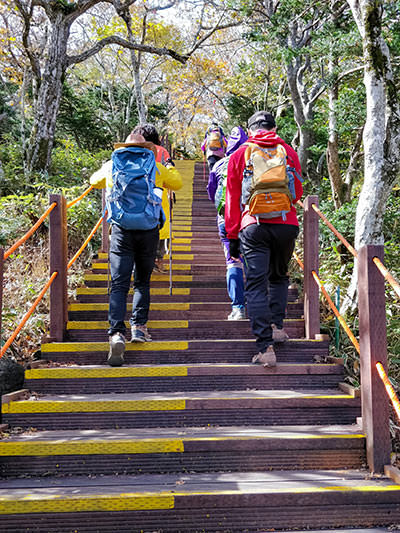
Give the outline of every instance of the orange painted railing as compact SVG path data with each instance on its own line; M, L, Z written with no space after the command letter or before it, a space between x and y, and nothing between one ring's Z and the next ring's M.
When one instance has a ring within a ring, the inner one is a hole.
M389 406L388 395L398 416L400 403L384 369L387 364L387 354L385 290L384 281L387 280L400 297L400 284L382 263L383 253L383 246L364 246L357 252L336 229L319 209L317 197L307 197L304 203L298 202L304 209L304 263L295 253L295 259L304 271L304 309L306 336L312 339L319 325L317 317L319 313L314 290L318 286L341 325L346 332L360 356L362 411L362 418L367 440L367 460L371 471L382 472L390 460ZM359 342L353 334L331 299L318 275L318 265L319 242L318 220L316 216L324 222L357 260L358 270L359 318ZM312 277L314 286L309 282Z
M80 248L68 263L67 265L67 269L69 269L72 265L78 258L84 250L97 231L99 227L103 220L103 215L98 221L92 230L88 237Z
M385 386L386 391L392 402L392 404L400 422L400 402L386 373L383 367L382 363L378 362L375 366L380 377Z
M51 212L57 205L54 201L48 208L33 226L29 229L27 233L12 245L8 250L4 252L4 260L6 259L20 246L31 236L35 233L35 232L40 226Z
M3 264L5 260L33 235L48 216L50 216L50 235L52 232L52 216L55 210L60 209L61 204L65 204L65 200L60 196L58 201L53 201L47 209L33 226L28 231L25 235L16 241L9 249L4 252L0 248L0 333L1 331L2 298L3 282ZM60 278L59 270L54 269L49 279L28 311L2 347L0 351L0 358L4 355L16 338L40 302L56 280L56 278ZM65 270L69 268L77 259L81 254L101 224L102 217L78 251L67 265ZM66 209L70 208L86 196L93 188L92 185L78 197L66 205ZM59 244L56 242L64 240L58 238L54 239L53 246ZM50 255L52 248L52 244L50 241ZM52 319L52 313L50 313L50 323Z
M82 199L89 193L94 189L93 185L92 185L87 189L78 197L72 201L68 203L67 204L67 209L71 207L77 203Z
M34 302L31 307L21 320L17 327L1 349L0 352L0 358L2 357L15 339L26 323L29 318L40 302L43 298L49 288L54 281L58 274L58 272L53 272L50 278L45 285Z

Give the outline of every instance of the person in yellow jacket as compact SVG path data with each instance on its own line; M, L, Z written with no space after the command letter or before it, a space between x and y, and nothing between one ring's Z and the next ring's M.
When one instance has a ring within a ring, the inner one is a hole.
M169 190L165 187L163 190L162 203L163 210L166 217L166 221L160 231L159 242L155 264L155 270L159 272L163 272L163 258L166 252L168 251L170 235L170 220L172 220L172 212L170 212L172 206L171 197L175 189ZM161 144L160 137L158 131L154 125L149 123L138 124L133 130L131 134L138 134L143 136L145 140L154 144L157 151L156 158L156 162L160 163L169 168L175 166L169 153Z
M110 348L107 361L110 366L121 366L124 362L125 340L126 328L125 324L126 302L133 268L135 265L134 280L134 293L131 318L130 319L132 342L144 342L152 340L147 328L148 315L150 304L150 277L154 267L159 238L159 226L146 230L130 230L123 228L117 224L112 224L112 230L110 242L109 257L111 277L111 285L108 317L110 326L108 330ZM156 163L157 169L155 181L156 186L173 190L177 190L182 187L182 179L179 173L173 166L169 167ZM112 171L112 161L107 161L101 168L90 177L90 184L97 188L112 188L113 184ZM148 148L156 155L154 144L145 141L144 136L131 134L125 141L130 145ZM121 143L116 148L126 145Z

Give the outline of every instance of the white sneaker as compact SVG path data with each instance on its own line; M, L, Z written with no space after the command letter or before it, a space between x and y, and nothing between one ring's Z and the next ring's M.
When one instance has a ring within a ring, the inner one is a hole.
M227 319L236 321L237 320L242 320L246 319L246 315L245 308L242 308L234 307L231 312L228 316Z
M124 362L124 356L123 356L125 349L125 336L118 332L109 337L110 348L107 360L107 363L111 366L122 366Z

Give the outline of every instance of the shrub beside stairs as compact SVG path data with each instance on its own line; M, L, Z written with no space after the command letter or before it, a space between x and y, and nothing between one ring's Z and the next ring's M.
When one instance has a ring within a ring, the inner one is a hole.
M230 310L225 287L225 264L215 225L215 210L206 195L202 164L178 162L186 182L174 210L173 235L173 292L169 295L169 271L152 275L151 331L154 342L136 345L128 342L123 368L107 367L107 255L99 254L69 310L68 341L42 345L42 365L25 372L25 391L3 397L2 421L10 426L10 434L0 441L0 532L249 532L279 530L385 526L400 523L400 487L385 477L371 477L365 467L365 438L356 420L360 415L360 400L355 393L340 386L343 379L343 366L329 359L327 340L305 340L302 306L295 288L291 288L286 324L291 340L277 348L278 367L270 370L250 363L256 347L247 321L232 322L225 320Z

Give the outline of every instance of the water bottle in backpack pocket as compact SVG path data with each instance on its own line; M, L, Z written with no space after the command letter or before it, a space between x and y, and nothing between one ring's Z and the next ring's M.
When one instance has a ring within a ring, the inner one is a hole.
M112 168L113 186L108 192L106 206L108 214L107 222L115 223L128 230L147 230L152 229L159 225L162 227L165 221L165 216L162 209L162 189L155 186L155 177L157 170L154 153L149 149L139 146L128 146L114 151L112 155Z

